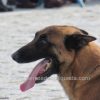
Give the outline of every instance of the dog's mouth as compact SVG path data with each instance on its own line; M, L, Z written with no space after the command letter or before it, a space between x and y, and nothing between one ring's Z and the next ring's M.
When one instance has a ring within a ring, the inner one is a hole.
M28 90L32 88L32 86L33 88L36 83L40 83L44 81L53 74L57 74L59 69L59 67L58 69L59 63L56 58L47 58L43 59L39 64L38 63L31 73L27 79L20 87L21 91L23 91L23 92Z

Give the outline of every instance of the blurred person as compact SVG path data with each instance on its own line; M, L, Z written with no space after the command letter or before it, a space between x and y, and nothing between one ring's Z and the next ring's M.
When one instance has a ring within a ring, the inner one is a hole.
M8 6L3 3L5 2L6 4L7 0L6 1L4 0L0 0L0 12L3 12L12 11L12 8L6 7Z
M83 5L85 1L86 0L44 0L44 6L45 8L49 8L60 7L68 3L79 3L82 7Z
M17 0L8 0L7 3L9 5L15 5L16 1Z
M66 0L44 0L44 7L47 8L49 8L60 7L63 6L65 4Z
M16 7L19 8L35 8L38 2L38 0L16 0Z

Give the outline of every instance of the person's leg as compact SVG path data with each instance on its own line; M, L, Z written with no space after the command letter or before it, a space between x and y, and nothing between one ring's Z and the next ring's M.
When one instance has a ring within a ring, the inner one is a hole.
M37 6L40 6L43 2L44 4L44 0L30 0L31 2L36 3Z
M16 0L16 7L19 8L32 8L36 7L36 3L31 1L32 0Z
M15 5L16 0L8 0L7 4L10 5Z
M24 3L29 2L29 0L16 0L17 2Z
M3 5L2 0L0 0L0 12L11 11L12 11L12 8L9 8Z
M69 0L73 3L77 3L80 4L81 7L84 7L85 5L86 0Z
M38 3L39 0L29 0L34 3Z
M77 3L77 0L70 0L71 2L76 3ZM83 2L86 2L86 0L83 0Z
M44 7L47 8L60 7L65 4L65 0L44 0Z

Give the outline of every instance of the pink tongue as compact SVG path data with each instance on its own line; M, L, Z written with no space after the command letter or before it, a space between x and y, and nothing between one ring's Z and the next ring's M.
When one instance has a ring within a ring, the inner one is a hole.
M20 88L22 92L23 90L23 92L31 88L35 85L36 78L38 75L43 73L46 65L47 65L48 62L49 64L49 60L44 59L44 60L39 63L33 70L26 81L22 84L21 84Z

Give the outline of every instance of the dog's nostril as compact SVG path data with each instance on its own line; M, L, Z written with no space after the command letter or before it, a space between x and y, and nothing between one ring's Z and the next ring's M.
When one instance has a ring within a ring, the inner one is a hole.
M11 56L13 60L17 61L18 59L18 54L17 53L13 53L15 54L11 54L13 55Z

